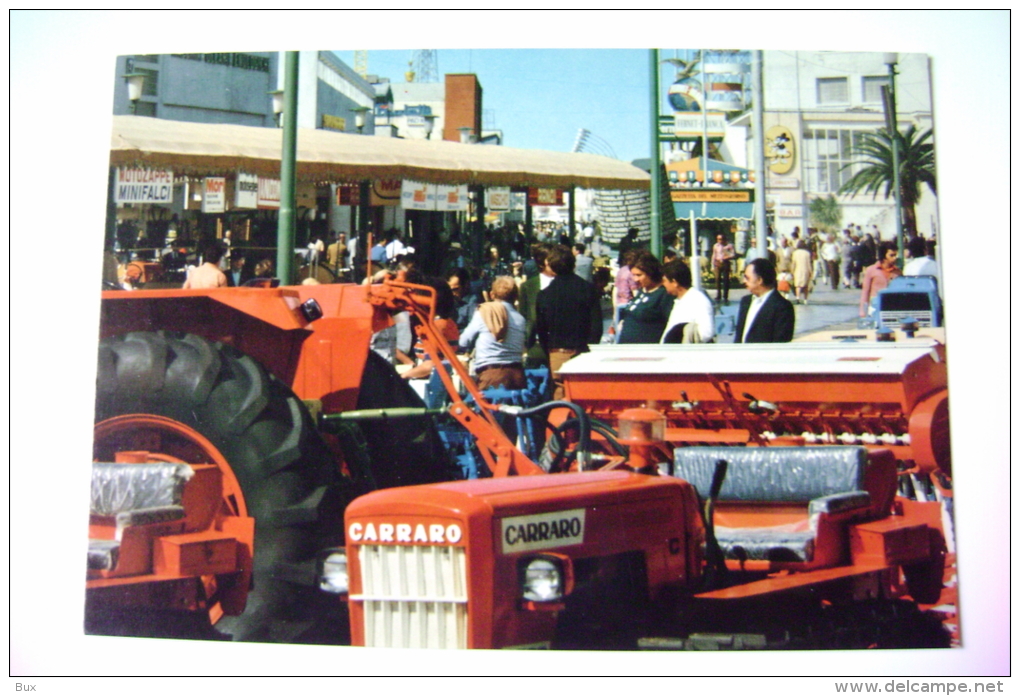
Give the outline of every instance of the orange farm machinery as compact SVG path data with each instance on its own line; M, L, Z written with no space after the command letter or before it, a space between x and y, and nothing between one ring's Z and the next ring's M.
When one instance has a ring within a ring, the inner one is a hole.
M88 632L387 646L620 648L938 646L949 643L944 630L915 607L938 600L946 548L937 513L896 493L902 473L948 472L948 445L939 449L945 410L920 383L944 384L944 353L931 346L933 367L916 357L889 358L913 377L899 376L901 412L892 415L896 377L875 358L842 360L848 385L856 378L872 385L843 395L858 410L825 420L839 405L787 387L779 368L739 383L728 369L692 380L589 371L580 357L568 377L568 401L527 408L492 404L477 388L433 323L434 290L392 281L371 287L347 285L103 293L99 353L86 615ZM450 397L444 413L471 435L488 477L461 482L435 431L434 414L370 347L373 334L391 325L397 311L408 311ZM554 456L529 458L503 430L500 421L541 416ZM650 359L614 350L610 353L622 365L649 365ZM792 424L782 429L763 415L777 411ZM712 346L735 361L755 355ZM543 421L554 410L569 417L553 427ZM805 432L835 436L810 442Z

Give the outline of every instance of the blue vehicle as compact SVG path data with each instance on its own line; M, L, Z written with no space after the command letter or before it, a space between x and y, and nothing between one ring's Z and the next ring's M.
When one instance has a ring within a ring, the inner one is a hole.
M939 296L937 278L933 276L901 276L893 279L887 287L880 291L872 301L874 311L869 314L876 329L886 328L897 329L903 320L909 318L917 319L918 328L941 327L944 320L942 303Z

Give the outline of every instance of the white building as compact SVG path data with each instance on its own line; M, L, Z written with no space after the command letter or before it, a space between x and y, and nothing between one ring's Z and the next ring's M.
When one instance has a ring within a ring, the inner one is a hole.
M384 99L378 100L375 111L376 135L419 139L442 140L445 118L446 87L444 83L420 83L410 82L400 83L378 82L374 84L378 95L383 87L392 101Z
M881 87L889 83L889 70L883 53L787 51L765 51L763 60L764 104L764 125L767 151L770 140L784 126L789 137L787 167L771 166L767 155L766 197L769 222L778 233L788 236L795 227L808 228L808 207L812 199L835 194L842 207L844 227L852 223L866 229L874 224L883 239L895 239L895 200L869 194L838 196L837 190L854 172L852 148L859 135L885 127ZM921 133L932 126L932 103L929 58L922 54L899 54L895 87L897 125L901 132L913 124ZM731 122L725 145L739 166L753 167L756 142L750 111ZM916 213L918 232L929 238L938 230L936 197L924 184Z

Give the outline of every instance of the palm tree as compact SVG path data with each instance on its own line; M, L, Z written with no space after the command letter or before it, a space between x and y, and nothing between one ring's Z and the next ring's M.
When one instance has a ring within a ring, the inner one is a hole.
M842 212L840 204L832 194L826 197L819 197L811 200L809 206L809 219L811 225L828 233L837 231L840 227L842 222Z
M933 135L932 128L920 134L912 123L904 133L896 132L900 170L900 196L904 217L904 230L909 236L917 233L915 207L921 196L921 184L925 183L932 192L936 194ZM872 194L873 198L881 191L886 199L893 196L894 179L892 141L886 128L862 134L853 149L853 154L860 157L860 161L848 164L843 168L863 166L839 188L839 195L852 195L862 192Z

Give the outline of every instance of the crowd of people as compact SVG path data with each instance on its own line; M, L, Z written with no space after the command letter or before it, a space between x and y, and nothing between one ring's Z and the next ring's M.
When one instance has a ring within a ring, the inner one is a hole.
M807 234L802 236L799 228L795 228L790 237L781 237L772 248L780 291L795 303L807 305L810 292L818 283L829 286L833 291L848 289L860 291L860 316L866 316L872 301L879 291L887 287L892 279L899 276L939 276L939 271L935 256L935 242L916 235L907 239L906 250L909 260L900 270L896 243L881 240L877 229L873 226L866 232L858 225L851 224L838 235L831 233L825 234L809 228Z
M563 397L562 366L600 341L627 344L715 343L715 306L709 297L694 286L691 268L672 251L660 259L636 242L636 231L622 242L618 269L613 280L607 265L595 266L585 244L532 243L528 258L504 260L497 245L490 246L483 265L475 269L459 265L451 267L442 277L425 277L403 256L398 264L367 278L365 282L380 282L389 274L398 273L409 282L428 285L436 289L437 303L435 318L441 333L456 351L473 354L474 375L480 388L523 389L526 369L544 366L550 370L555 398ZM784 342L792 340L794 325L793 305L776 291L776 269L768 259L755 260L744 268L744 282L751 294L740 303L736 342ZM411 346L414 318L396 314L395 325L377 335L372 344L380 354L395 364L406 379L429 378L433 365L428 358L416 355ZM613 313L606 331L604 305L612 296Z
M436 322L453 349L471 354L478 386L522 389L525 368L549 367L558 397L562 395L561 367L599 341L624 344L713 343L716 339L715 313L729 302L730 284L738 254L725 234L718 234L706 262L715 278L715 301L695 286L691 268L670 249L658 258L637 240L638 230L630 229L619 244L615 275L603 256L596 264L590 243L601 243L592 226L581 226L572 237L561 226L542 225L530 246L520 227L489 228L481 264L473 265L458 239L447 240L440 276L424 276L417 267L415 249L404 242L396 229L381 235L363 255L370 267L363 283L379 282L392 275L435 288L437 297ZM877 241L877 234L852 225L837 236L810 229L802 236L798 227L789 237L770 238L770 256L742 263L742 281L748 292L740 301L733 341L739 343L792 341L795 321L794 303L806 304L815 283L826 283L832 290L859 289L861 317L867 314L872 298L898 275L938 275L932 242L914 236L907 246L910 259L901 273L895 244ZM200 264L190 270L183 288L213 288L248 284L272 275L271 260L249 271L243 253L217 241L202 246ZM373 337L373 349L401 368L406 379L429 377L433 367L420 345L415 345L411 317L396 315L394 326ZM318 237L310 241L305 262L348 271L357 259L357 238L339 232L326 244ZM604 331L603 302L612 304L612 317Z

